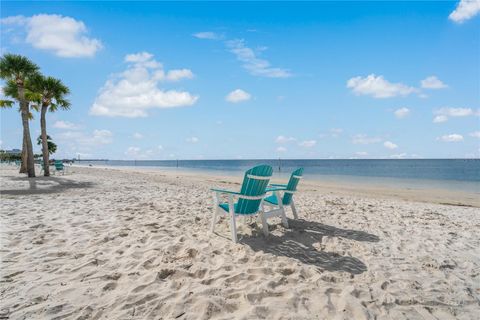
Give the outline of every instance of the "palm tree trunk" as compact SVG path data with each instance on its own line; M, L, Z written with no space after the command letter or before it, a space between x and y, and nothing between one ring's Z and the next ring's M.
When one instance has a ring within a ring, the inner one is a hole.
M25 100L25 96L23 83L21 84L17 83L18 89L18 94L20 102L23 130L24 141L26 149L27 157L26 161L27 167L27 171L28 177L35 177L35 169L33 152L33 148L30 134L29 123L29 103Z
M49 154L47 137L46 126L46 113L48 109L48 105L42 104L40 121L41 129L42 151L43 155L44 175L44 176L48 176L50 175L49 170Z
M21 164L19 173L27 173L27 149L25 136L23 134L23 141L21 155Z

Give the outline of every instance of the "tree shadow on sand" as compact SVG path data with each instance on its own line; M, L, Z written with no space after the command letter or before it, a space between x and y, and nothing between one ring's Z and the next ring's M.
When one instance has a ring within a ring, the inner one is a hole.
M13 181L19 181L28 182L29 186L28 188L14 189L10 189L0 190L0 195L22 195L45 194L59 193L69 189L77 189L90 188L94 186L95 184L91 182L78 182L63 178L55 177L46 177L42 176L40 177L31 178L25 177L11 177L10 179Z
M293 220L289 219L289 229L281 236L270 234L267 240L256 234L244 237L239 241L249 246L255 251L261 251L279 256L287 257L298 260L303 263L315 266L328 271L334 271L347 272L351 274L361 274L367 270L366 265L360 260L354 257L344 256L334 252L319 251L313 245L321 242L323 236L338 237L359 241L374 242L379 242L379 237L363 231L342 229L316 222L301 220Z

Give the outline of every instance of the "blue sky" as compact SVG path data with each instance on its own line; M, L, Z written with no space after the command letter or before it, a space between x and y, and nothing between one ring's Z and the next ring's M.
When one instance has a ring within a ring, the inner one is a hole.
M466 0L433 2L377 2L255 3L67 2L1 2L1 51L25 55L38 64L44 74L60 78L71 88L72 110L48 114L49 133L60 147L56 157L69 157L124 159L176 159L299 158L427 158L478 157L480 152L480 33L479 2ZM1 111L1 148L12 148L21 146L21 121L16 109ZM33 135L39 134L38 116L31 123Z

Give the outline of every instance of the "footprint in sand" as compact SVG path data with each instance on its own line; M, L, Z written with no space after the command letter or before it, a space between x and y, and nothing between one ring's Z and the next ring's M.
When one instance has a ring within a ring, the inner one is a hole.
M109 283L103 287L103 291L109 291L113 290L117 287L117 283L113 282L111 282Z

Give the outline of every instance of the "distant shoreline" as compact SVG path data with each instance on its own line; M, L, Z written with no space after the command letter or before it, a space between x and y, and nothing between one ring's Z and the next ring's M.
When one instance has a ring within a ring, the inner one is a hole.
M83 161L76 162L76 165L82 166L130 167L145 170L183 171L190 172L206 173L210 175L223 176L237 176L250 167L261 163L271 165L274 170L274 175L286 179L292 170L299 167L305 168L305 179L315 181L374 186L386 187L396 189L439 189L480 193L480 161L459 159L439 160L364 160L360 161L352 160L306 160L264 159L262 160L138 160Z
M162 161L166 162L173 161L276 161L280 160L291 161L322 161L349 160L363 160L361 161L368 160L366 161L375 160L390 160L394 161L411 160L480 160L480 158L263 158L227 159L220 158L216 159L153 159L80 159L70 158L76 161L80 162L97 161L152 161L150 162Z
M410 187L406 185L399 185L383 183L374 183L362 181L341 180L337 179L321 180L309 179L307 174L304 180L302 180L301 189L328 194L337 194L352 195L373 198L390 198L418 202L467 207L476 207L480 208L480 190L475 191L452 189L444 189L426 185L421 188ZM183 170L186 168L179 168L179 170L164 168L117 166L96 166L92 167L75 165L72 167L82 169L87 168L93 170L112 170L126 172L150 173L153 175L158 175L167 176L172 178L181 177L201 182L209 181L213 183L212 186L219 183L239 184L243 176L241 172L216 172L219 174L214 174L210 171L192 170ZM271 182L278 183L286 180L287 175L279 176L274 174ZM480 184L474 183L479 189Z

